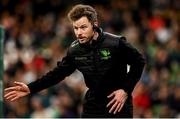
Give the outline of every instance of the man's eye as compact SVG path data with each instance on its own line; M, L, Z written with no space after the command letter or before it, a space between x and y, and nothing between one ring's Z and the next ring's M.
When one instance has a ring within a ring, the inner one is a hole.
M87 28L87 26L82 26L82 28Z

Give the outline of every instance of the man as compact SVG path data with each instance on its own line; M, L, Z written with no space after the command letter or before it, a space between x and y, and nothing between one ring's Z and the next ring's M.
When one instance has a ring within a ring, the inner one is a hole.
M98 27L97 16L95 9L90 6L86 5L75 5L72 9L68 14L68 18L72 24L77 40L73 42L69 49L67 54L62 61L57 63L57 67L43 76L39 79L27 85L23 83L19 82L15 82L16 86L5 89L8 93L6 93L5 98L13 101L19 98L27 95L31 93L32 94L56 84L72 73L77 69L83 73L86 85L89 89L85 96L85 100L83 106L83 110L82 117L133 117L132 99L131 94L136 84L140 78L143 70L144 64L144 60L141 54L133 47L126 41L125 37L118 36L102 31L102 29ZM127 66L130 65L129 71L127 71Z

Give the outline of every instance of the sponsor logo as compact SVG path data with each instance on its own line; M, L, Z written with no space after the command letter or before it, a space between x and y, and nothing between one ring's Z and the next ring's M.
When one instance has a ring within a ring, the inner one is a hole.
M87 60L87 57L75 57L75 60Z
M105 49L101 50L100 51L100 55L101 59L107 60L107 59L111 58L111 54L109 50Z

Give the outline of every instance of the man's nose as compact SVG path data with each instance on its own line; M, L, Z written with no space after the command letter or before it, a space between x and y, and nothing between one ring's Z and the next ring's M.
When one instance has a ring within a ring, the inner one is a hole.
M80 29L78 29L77 32L78 35L81 35L82 34L82 30Z

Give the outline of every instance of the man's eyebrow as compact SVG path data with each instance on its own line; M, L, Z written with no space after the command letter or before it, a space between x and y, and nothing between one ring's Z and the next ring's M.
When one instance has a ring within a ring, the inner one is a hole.
M83 24L80 26L79 27L86 26L88 25L85 24ZM79 28L77 27L79 26L72 26L75 28Z

